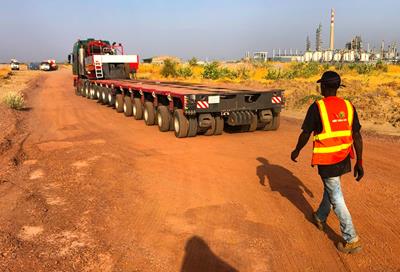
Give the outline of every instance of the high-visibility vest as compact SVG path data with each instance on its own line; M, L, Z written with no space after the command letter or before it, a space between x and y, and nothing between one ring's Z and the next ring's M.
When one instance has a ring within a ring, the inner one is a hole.
M350 154L351 158L354 158L353 146L352 129L354 114L354 109L352 105L349 101L334 96L330 96L316 102L318 107L322 122L323 129L321 133L317 134L314 133L313 148L312 165L329 165L337 163L345 159Z

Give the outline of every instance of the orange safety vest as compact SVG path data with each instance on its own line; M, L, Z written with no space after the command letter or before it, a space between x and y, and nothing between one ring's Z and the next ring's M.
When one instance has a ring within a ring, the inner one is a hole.
M335 164L345 159L350 154L351 158L354 158L353 146L352 129L354 114L354 110L352 104L348 101L334 96L330 96L316 102L318 106L322 122L323 128L322 132L318 134L314 133L312 165L328 165Z

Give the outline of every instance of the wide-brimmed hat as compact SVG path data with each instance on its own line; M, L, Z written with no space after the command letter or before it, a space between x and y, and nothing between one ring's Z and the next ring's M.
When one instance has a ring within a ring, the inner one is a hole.
M335 83L340 87L345 87L345 85L342 85L341 82L341 78L339 74L333 71L326 71L322 76L317 82L318 83L322 83L335 84Z

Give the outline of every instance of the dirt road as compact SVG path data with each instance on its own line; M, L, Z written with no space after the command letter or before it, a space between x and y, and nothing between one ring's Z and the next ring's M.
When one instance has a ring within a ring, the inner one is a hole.
M348 174L343 180L345 197L357 229L364 243L364 250L359 255L349 256L338 253L333 243L339 240L338 222L332 213L327 223L330 227L326 233L318 231L309 221L310 214L318 205L323 189L315 169L310 168L310 147L303 152L297 164L290 162L289 154L296 142L300 125L298 121L284 118L278 132L261 132L181 139L176 139L172 133L160 133L157 127L146 127L144 122L125 117L114 110L73 94L71 71L63 70L46 74L30 94L30 111L26 113L23 129L28 137L21 144L15 170L3 178L0 183L0 271L400 271L400 224L399 143L373 138L365 137L365 162L366 176L359 184Z

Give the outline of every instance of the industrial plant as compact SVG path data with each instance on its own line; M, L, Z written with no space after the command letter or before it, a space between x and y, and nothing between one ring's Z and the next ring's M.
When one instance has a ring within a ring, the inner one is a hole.
M268 52L255 52L252 54L246 51L245 60L262 61L302 62L341 62L345 62L349 63L356 62L367 63L380 61L390 63L400 63L400 54L399 54L396 41L386 46L383 40L379 49L371 48L369 43L365 49L361 36L354 36L350 41L346 43L344 48L340 49L335 49L335 11L333 8L331 11L329 48L323 50L322 43L322 24L319 24L315 32L315 50L312 51L310 37L307 35L306 42L305 51L294 49L276 49L272 50L272 56L268 56Z

